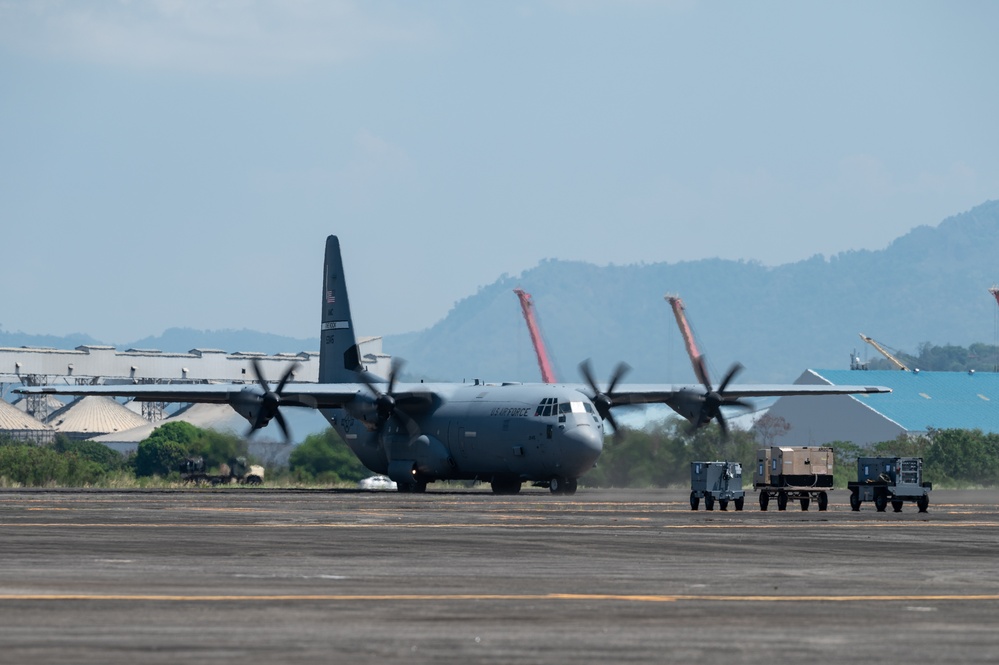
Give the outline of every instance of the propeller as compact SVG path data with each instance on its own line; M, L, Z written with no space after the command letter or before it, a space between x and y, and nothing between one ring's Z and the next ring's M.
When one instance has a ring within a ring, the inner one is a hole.
M364 374L359 374L359 378L374 396L374 402L377 415L376 428L380 435L389 419L393 416L402 422L411 436L418 436L420 432L419 427L414 419L407 414L398 404L394 390L397 377L404 363L401 359L393 358L390 370L387 390L383 391Z
M752 408L751 404L740 399L725 396L726 389L731 380L744 368L741 363L736 362L731 367L716 390L714 390L702 365L701 379L706 391L701 398L701 407L696 419L692 421L690 430L693 431L708 423L713 419L717 419L723 438L728 438L728 427L720 408L731 406L745 408Z
M589 386L593 392L592 401L600 416L608 421L614 429L615 436L619 433L620 429L610 409L614 404L614 389L623 377L631 368L627 363L622 362L617 365L605 392L600 390L594 378L590 365L589 358L580 363L579 368Z
M253 371L257 382L262 390L262 394L250 393L246 389L240 393L240 399L252 418L251 427L245 436L250 437L255 431L264 427L272 420L276 420L285 437L286 442L291 442L291 434L287 423L280 410L280 406L309 406L300 399L285 397L283 393L285 387L299 366L297 362L288 367L275 390L272 390L266 380L258 360L254 357L251 361Z

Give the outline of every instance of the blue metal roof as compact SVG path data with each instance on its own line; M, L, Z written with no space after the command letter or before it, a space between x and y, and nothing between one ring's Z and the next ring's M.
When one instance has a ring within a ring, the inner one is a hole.
M910 432L924 432L930 427L941 429L957 428L966 429L979 429L985 432L999 432L999 373L981 372L977 373L885 370L809 370L815 375L835 385L881 385L891 388L893 392L889 394L858 395L853 398L870 407Z

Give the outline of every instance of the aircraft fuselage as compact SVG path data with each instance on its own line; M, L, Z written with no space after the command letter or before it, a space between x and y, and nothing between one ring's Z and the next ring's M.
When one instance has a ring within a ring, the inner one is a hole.
M589 398L575 388L557 385L485 384L404 385L398 390L425 391L436 399L420 412L409 413L415 427L391 418L380 427L372 402L367 395L359 394L357 402L342 409L323 409L324 415L367 468L390 476L398 483L424 483L444 479L474 479L492 482L550 481L567 482L573 487L577 478L593 467L602 450L604 432L602 421Z

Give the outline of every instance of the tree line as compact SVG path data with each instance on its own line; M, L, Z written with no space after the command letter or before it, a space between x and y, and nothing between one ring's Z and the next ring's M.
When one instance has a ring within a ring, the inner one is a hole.
M181 481L179 467L187 458L203 458L207 474L214 474L237 457L246 457L253 463L264 463L249 455L247 441L237 435L199 428L183 421L161 425L130 454L124 455L98 442L72 440L59 433L51 444L38 445L15 439L0 433L0 487L68 487L141 485L158 482L175 483ZM326 485L354 483L370 474L330 427L325 432L309 436L291 452L288 463L277 467L273 465L267 470L268 481L279 484Z
M140 484L158 479L167 482L179 482L178 465L188 457L201 456L210 471L238 456L249 457L246 440L236 435L221 433L180 422L162 425L130 455L121 454L97 442L70 440L60 434L52 444L38 445L26 443L0 435L0 486L118 486L132 482ZM757 449L771 443L786 424L765 416L752 431L733 429L726 438L715 423L692 432L685 421L673 417L643 429L623 429L608 440L596 467L579 480L586 487L689 487L691 461L738 461L744 468L743 488L751 488ZM912 456L924 459L924 478L939 487L994 487L999 485L999 434L966 429L930 429L925 435L904 436L865 447L843 441L829 444L835 451L835 485L841 488L856 477L856 458ZM293 449L285 466L267 468L268 483L329 486L355 483L372 473L362 465L331 427L311 436Z
M915 353L890 350L893 355L911 369L919 369L925 371L942 371L965 372L971 370L993 372L999 371L999 346L982 343L974 343L967 347L952 345L935 345L928 342L922 342ZM866 363L869 370L896 370L896 366L885 358L878 356Z

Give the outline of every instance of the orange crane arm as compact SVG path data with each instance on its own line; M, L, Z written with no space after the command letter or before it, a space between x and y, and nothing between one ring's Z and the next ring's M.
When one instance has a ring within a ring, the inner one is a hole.
M881 345L871 338L859 332L860 338L875 348L880 353L900 370L905 371L909 371L909 368L897 358Z
M519 298L523 313L537 358L543 382L551 384L557 382L551 362L543 341L534 311L533 301L531 295L518 288L513 290Z
M710 385L703 355L697 348L693 333L685 316L685 308L682 300L679 296L667 295L665 297L672 309L682 336L696 376L699 382L706 386Z

